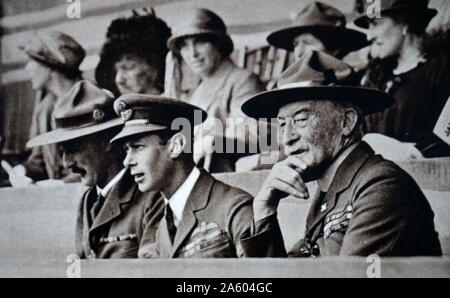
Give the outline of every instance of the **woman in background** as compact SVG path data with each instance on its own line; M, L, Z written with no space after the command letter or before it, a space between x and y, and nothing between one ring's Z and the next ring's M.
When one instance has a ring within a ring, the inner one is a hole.
M153 10L149 13L144 15L140 15L135 12L133 16L128 18L121 18L113 20L107 31L107 40L103 46L100 55L100 61L95 71L96 80L100 87L110 90L117 96L129 93L160 94L164 92L165 59L168 51L167 46L167 41L171 34L171 30L164 21L156 17Z
M428 7L428 0L410 1L406 0L381 1L381 18L369 19L366 15L355 20L355 25L368 29L368 38L371 43L370 54L372 60L362 81L362 86L377 88L387 92L397 99L395 104L386 110L366 118L368 133L379 133L402 142L394 148L407 158L434 157L450 156L450 147L436 136L432 132L450 94L450 49L447 34L428 36L425 31L432 18L436 15L437 11Z
M249 97L263 90L263 86L257 77L247 70L238 67L231 61L230 56L234 48L233 42L227 32L225 24L221 18L210 10L199 8L190 11L184 12L183 17L174 28L174 35L168 40L168 45L174 57L179 57L195 75L200 78L200 83L193 93L187 100L206 111L209 119L219 120L223 129L218 129L214 122L208 121L202 127L211 132L206 134L213 138L219 136L222 140L231 139L234 143L238 141L247 144L252 137L247 135L245 129L232 123L226 119L233 118L248 119L241 110L242 103ZM203 163L203 167L213 172L234 171L235 162L241 155L228 152L224 154L212 154L206 150L195 156L198 163ZM205 144L210 143L205 147L210 147L214 145L207 140ZM256 132L250 130L250 135ZM195 144L199 144L198 137Z
M364 33L352 29L346 28L347 21L345 15L336 8L321 2L312 2L296 14L291 26L274 32L267 37L267 41L274 47L283 49L293 52L296 59L302 56L305 51L312 50L321 51L331 55L339 59L342 59L351 52L356 51L368 45L367 39Z

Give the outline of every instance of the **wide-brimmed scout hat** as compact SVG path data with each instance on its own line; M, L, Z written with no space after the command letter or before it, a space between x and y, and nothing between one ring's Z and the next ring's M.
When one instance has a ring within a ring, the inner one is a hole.
M345 53L349 53L361 49L369 44L364 33L351 29L346 28L347 20L343 13L331 6L320 2L313 2L305 7L295 16L291 26L271 33L267 38L268 42L275 47L284 49L290 51L294 50L293 40L298 36L304 33L311 33L328 45L331 45Z
M113 107L114 97L112 93L107 90L101 89L90 82L85 80L75 84L62 100L62 104L56 107L53 114L56 126L56 129L37 136L27 143L27 147L32 147L63 142L103 131L123 124L123 121L116 114Z
M188 11L185 11L178 21L176 27L173 28L173 36L168 41L168 48L178 54L180 50L180 42L187 37L202 36L207 36L213 38L217 41L217 45L221 47L221 51L225 57L229 56L233 51L234 45L228 33L224 22L216 13L204 8L194 8Z
M207 113L200 108L181 100L157 95L135 94L127 94L119 97L114 103L114 108L116 112L121 118L124 123L124 127L111 141L111 143L119 141L123 141L133 136L164 130L179 129L178 125L191 125L192 129L196 125L200 124L207 118ZM177 127L171 127L173 123ZM178 118L179 122L174 123Z
M394 103L394 98L383 92L373 89L359 87L359 81L352 68L342 61L334 57L324 53L316 51L310 51L305 53L302 57L283 72L277 82L277 88L274 90L260 93L247 100L242 106L242 111L247 115L256 119L269 118L276 118L278 113L279 109L289 103L308 100L327 100L352 104L360 108L365 115L383 110Z
M70 36L64 33L56 31L40 31L27 44L20 47L30 57L44 64L66 71L79 71L79 67L86 55L86 53L82 46Z
M100 60L96 68L95 73L96 80L99 86L112 91L118 95L117 89L115 85L115 77L116 71L113 66L123 54L130 53L136 54L147 61L150 66L157 68L160 74L162 82L164 79L165 60L168 52L167 41L171 34L171 30L165 22L156 16L152 9L151 13L143 15L135 14L130 17L114 19L108 28L106 36L107 40L102 47L100 54Z
M383 15L408 14L414 16L414 22L422 22L427 25L437 14L437 10L428 7L429 0L380 0L380 13L382 18ZM370 19L367 12L365 8L363 14L354 21L355 25L365 29L369 28L369 23Z

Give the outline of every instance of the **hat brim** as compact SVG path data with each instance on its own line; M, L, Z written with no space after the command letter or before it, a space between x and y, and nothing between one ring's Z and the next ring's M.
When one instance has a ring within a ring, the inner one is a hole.
M267 38L268 43L276 47L284 49L288 51L293 51L294 48L293 43L294 38L304 33L317 33L323 36L327 36L332 43L340 46L338 48L347 54L365 47L369 45L369 43L365 34L361 32L343 27L325 26L316 25L314 26L297 26L285 28L271 33Z
M249 116L258 119L268 118L269 119L276 118L281 107L293 102L312 100L327 100L352 104L360 108L365 115L375 113L383 110L392 105L395 100L392 96L383 92L373 89L349 86L315 86L313 87L299 87L273 90L260 93L249 99L242 105L242 111Z
M121 118L117 118L103 123L77 128L59 128L37 136L28 141L26 145L29 148L45 145L59 143L79 138L85 136L89 135L109 129L118 126L123 125L123 121Z
M70 65L62 64L56 61L51 61L47 58L41 55L30 52L26 52L27 55L32 59L48 67L59 70L63 72L76 73L82 73L79 69L81 62L74 65Z
M356 26L361 27L359 28L369 29L369 21L372 19L367 16L367 14L355 19L353 22ZM429 22L436 16L438 12L436 9L428 8L427 8L425 12L421 11L419 15ZM412 12L418 12L418 10L416 9L400 8L395 8L391 9L386 9L381 11L380 14L392 14L399 13L407 11Z
M110 143L115 143L119 141L123 141L133 136L142 134L147 133L164 130L168 128L169 127L161 125L153 124L145 124L143 125L133 125L127 126L125 125L121 131L114 137L110 140Z
M179 42L183 39L190 37L201 36L213 36L219 39L223 44L225 56L229 56L234 50L234 44L231 38L228 34L220 33L214 31L208 30L200 30L193 32L188 32L174 36L170 37L167 43L168 48L172 51L179 54L180 51L179 46Z

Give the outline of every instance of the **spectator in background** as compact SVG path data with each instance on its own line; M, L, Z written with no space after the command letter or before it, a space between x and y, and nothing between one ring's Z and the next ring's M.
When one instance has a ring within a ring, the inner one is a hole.
M299 59L305 52L313 50L324 52L337 58L342 59L350 53L356 51L369 45L365 34L352 29L346 28L347 21L345 15L340 11L334 7L321 2L311 2L293 16L291 26L275 31L268 35L267 40L270 45L293 53L294 57L294 61ZM281 152L272 151L253 156L249 159L241 159L237 165L237 169L240 171L270 168L276 160L285 158ZM266 89L271 90L276 86L276 77L268 82ZM267 159L264 162L263 155L273 154L273 160Z
M315 50L324 52L341 59L351 52L361 49L369 44L364 33L354 30L346 28L347 21L343 13L331 6L320 2L312 2L296 14L291 26L271 33L267 38L269 44L277 48L281 48L289 51L293 51L296 59L303 55L307 50Z
M217 136L223 140L228 137L232 140L248 144L250 138L255 137L246 135L245 129L238 125L231 125L226 123L227 118L235 118L248 119L240 109L243 102L246 98L263 90L263 86L257 77L249 71L239 68L231 61L230 56L235 46L227 32L226 26L222 19L212 11L201 8L197 8L191 11L185 11L183 17L174 29L174 35L168 40L168 45L175 57L181 57L183 62L202 80L188 100L193 104L207 111L209 120L218 119L223 129L217 129L213 122L207 120L203 127L207 129L203 132L208 135L206 130L213 131L209 136ZM203 163L203 167L211 172L234 171L235 162L241 155L232 153L222 154L211 154L206 150L195 157L198 163ZM199 144L199 133L195 142ZM206 136L203 140L208 143Z
M425 30L437 11L428 7L428 0L381 0L381 18L369 19L366 15L355 20L355 24L368 30L368 37L371 43L370 56L372 60L362 81L363 86L377 88L386 92L396 98L396 103L387 110L371 115L366 118L368 133L378 133L383 135L365 136L372 145L383 144L379 152L388 157L393 152L400 152L392 158L413 158L450 156L450 147L432 133L433 129L450 94L450 46L448 33L441 34L439 38L427 35ZM389 152L384 148L390 148Z
M132 17L113 20L107 31L107 40L103 46L100 55L100 61L95 72L96 79L100 87L110 90L117 96L129 93L160 94L164 91L165 60L168 51L167 46L167 41L171 34L171 30L164 21L156 17L153 11L150 14L142 15L135 13Z
M40 32L23 48L30 59L25 68L29 74L33 90L40 91L42 98L37 100L32 118L31 137L47 132L54 129L53 112L55 107L61 104L65 95L82 76L79 67L85 56L85 51L80 44L67 34L55 32ZM48 145L38 148L34 148L26 162L13 168L9 175L10 184L14 187L24 187L38 180L51 179L71 181L78 180L72 175L68 175L63 166L57 145Z

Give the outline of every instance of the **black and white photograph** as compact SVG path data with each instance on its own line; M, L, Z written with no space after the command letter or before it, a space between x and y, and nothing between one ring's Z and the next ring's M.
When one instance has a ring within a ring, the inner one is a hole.
M437 0L1 0L0 13L0 278L167 278L180 280L169 288L169 293L210 295L236 293L273 294L278 291L271 278L450 278L450 0Z

